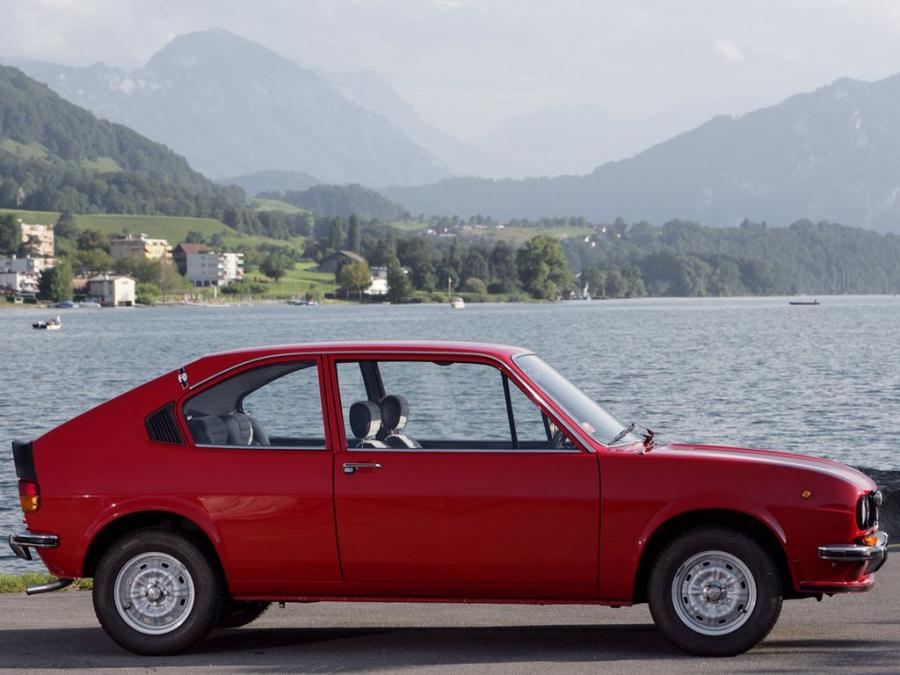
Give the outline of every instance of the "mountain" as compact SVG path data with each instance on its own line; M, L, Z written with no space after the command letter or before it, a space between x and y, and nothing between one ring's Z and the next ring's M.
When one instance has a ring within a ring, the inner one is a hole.
M107 118L127 125L185 155L196 168L213 177L234 176L275 169L307 172L328 182L356 182L375 185L433 182L450 175L445 165L406 137L382 116L365 109L344 97L321 77L262 46L219 29L179 35L151 58L143 68L130 72L102 65L74 68L38 63L21 63L22 67L66 98Z
M469 215L479 213L501 219L575 215L597 220L611 220L620 215L628 221L646 220L659 223L678 217L712 225L734 224L746 219L784 225L802 218L825 219L882 231L900 232L900 74L874 83L842 79L820 89L788 98L782 103L737 117L721 116L625 160L606 163L587 175L511 180L452 178L430 186L385 188L381 193L415 213Z
M39 210L105 211L191 215L207 215L211 210L242 202L241 191L217 186L192 169L183 157L121 125L97 119L93 114L66 101L42 84L30 78L16 68L0 66L0 207L20 207Z
M632 156L695 124L700 118L693 118L691 124L684 113L676 112L635 120L617 118L600 107L583 105L550 108L516 116L493 130L480 141L479 145L489 156L503 158L502 174L494 173L488 175L515 178L566 175L590 172L600 164Z
M455 174L498 175L503 171L498 160L481 149L465 143L438 129L423 119L413 105L401 96L382 75L372 70L328 73L323 76L342 94L362 107L383 116L418 145L445 162Z
M399 205L388 200L377 192L355 184L348 185L316 185L302 192L287 191L282 198L287 203L330 217L339 216L344 218L354 215L364 219L377 219L387 221L396 221L408 216L407 212Z
M285 170L268 170L255 172L251 174L218 180L223 185L236 185L242 188L248 196L255 196L262 192L302 191L323 182L317 178L304 172Z

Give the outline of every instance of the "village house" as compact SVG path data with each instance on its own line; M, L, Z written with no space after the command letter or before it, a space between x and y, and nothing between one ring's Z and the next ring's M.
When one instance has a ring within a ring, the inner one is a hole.
M244 278L244 257L242 253L219 253L211 251L191 253L186 254L186 272L185 277L197 287L219 287Z
M350 250L339 250L324 258L320 262L317 269L321 272L336 274L342 265L348 262L367 262L364 257Z
M34 256L46 257L50 257L54 256L55 246L54 233L52 226L36 224L30 224L21 222L21 241L27 254Z
M377 266L370 269L370 286L362 292L366 295L373 296L385 295L389 292L388 277L388 272L387 267Z
M134 306L136 295L136 280L129 276L104 274L90 279L88 285L88 292L91 298L95 298L101 305L111 307Z
M172 258L179 272L182 276L186 276L187 272L187 256L191 254L203 253L208 252L208 248L205 244L199 243L190 243L182 242L172 249Z
M171 254L168 241L164 239L153 239L142 233L136 237L130 234L110 241L110 254L113 260L134 256L151 260L171 260Z
M32 294L37 293L40 274L45 270L54 267L55 260L50 257L18 257L14 255L7 258L0 259L0 288L4 288L19 294Z

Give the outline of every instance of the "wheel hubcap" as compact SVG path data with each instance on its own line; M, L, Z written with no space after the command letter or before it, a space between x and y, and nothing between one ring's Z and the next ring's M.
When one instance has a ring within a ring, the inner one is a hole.
M157 635L168 633L176 629L186 621L192 610L195 596L193 580L187 568L173 556L159 552L149 552L137 555L126 563L120 570L115 582L114 593L117 609L122 619L132 628L144 634Z
M707 635L721 635L730 633L741 627L749 618L755 606L757 595L755 579L745 564L734 555L721 551L706 551L694 555L682 564L676 573L672 582L672 600L676 613L683 623L696 632Z

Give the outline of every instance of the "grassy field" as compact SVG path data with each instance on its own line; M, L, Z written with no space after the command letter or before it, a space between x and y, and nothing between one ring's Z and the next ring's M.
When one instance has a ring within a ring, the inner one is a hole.
M42 159L48 157L48 152L45 147L40 144L35 143L31 144L21 144L9 138L2 138L0 141L0 149L4 150L24 159L32 159L37 158Z
M111 236L127 232L135 235L143 233L150 237L167 239L172 246L184 241L189 231L200 231L207 240L214 234L221 233L226 246L255 246L261 244L274 244L302 251L304 238L295 238L291 240L275 240L265 237L245 234L237 231L217 219L209 218L176 217L153 215L98 214L80 214L75 216L77 228L86 229L97 229ZM17 215L25 222L36 224L54 224L58 218L58 212L47 212L10 209L0 209L0 215L10 213Z
M490 226L486 229L468 230L462 233L461 237L472 238L484 238L492 241L501 240L512 241L520 244L531 239L539 234L546 234L559 239L577 236L582 236L596 232L588 227L560 227L543 229L537 228L528 228L504 226L504 227ZM414 220L392 222L391 226L406 232L417 232L429 227L429 223Z
M334 288L335 278L334 274L315 271L316 264L312 262L296 263L295 269L291 270L278 282L274 282L257 271L250 271L245 276L245 283L260 283L266 286L266 296L289 298L296 296L301 297L308 291L315 288L321 293L331 292Z
M258 211L282 211L291 214L307 212L306 210L286 202L277 199L259 198L254 198L248 202L250 207Z
M94 160L90 160L86 159L81 161L81 165L85 168L101 172L109 173L110 172L118 172L122 170L121 166L113 159L109 157L101 156Z
M40 584L44 584L56 581L56 578L46 573L38 572L30 572L21 574L0 574L0 593L19 593L24 592L27 586ZM82 579L73 583L69 588L80 590L91 590L92 586L92 579Z

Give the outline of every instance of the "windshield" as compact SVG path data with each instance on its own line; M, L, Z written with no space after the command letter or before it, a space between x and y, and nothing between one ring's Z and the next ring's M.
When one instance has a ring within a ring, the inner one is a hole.
M608 445L627 428L624 425L536 355L528 354L514 357L516 363L528 377L532 380L574 421L597 442ZM636 434L628 432L615 443L617 444L632 443L641 440Z

